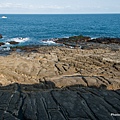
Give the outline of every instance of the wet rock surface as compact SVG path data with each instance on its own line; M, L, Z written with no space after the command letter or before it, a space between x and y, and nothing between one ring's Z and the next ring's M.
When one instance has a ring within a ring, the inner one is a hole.
M88 87L77 85L79 86L71 86L60 89L55 86L55 84L49 81L45 81L47 82L42 82L38 84L29 85L19 84L12 84L4 87L0 87L0 119L3 120L119 120L119 117L111 116L111 113L118 114L120 113L120 90L106 90L106 88L103 89L94 87Z
M90 37L86 36L78 35L80 36L72 36L68 38L59 38L56 40L54 41L57 43L61 43L69 45L70 44L74 44L72 45L76 44L75 45L82 43L80 42L92 42L105 44L109 44L113 43L120 44L120 38L116 38L104 37L91 39Z
M91 39L91 40L87 42L91 42L90 41L93 42L106 44L117 43L115 44L120 44L120 38L110 38L104 37L106 38L101 38Z
M74 36L67 38L59 38L54 40L54 42L62 44L68 47L80 47L82 49L91 49L100 48L104 48L108 47L112 49L120 49L119 44L120 46L120 38L112 38L108 37L94 38L93 39L87 36L84 36L80 35L78 36Z

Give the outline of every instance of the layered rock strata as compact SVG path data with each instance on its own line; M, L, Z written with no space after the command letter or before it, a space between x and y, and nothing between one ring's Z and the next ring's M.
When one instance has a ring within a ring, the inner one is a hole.
M109 89L119 89L120 85L120 50L116 51L113 51L109 49L95 49L89 50L73 49L62 47L39 47L41 48L32 49L33 52L23 51L25 52L13 52L9 55L5 56L0 56L0 83L2 86L14 83L29 84L39 83L41 81L50 81L54 82L57 87L64 87L69 85L80 84L87 86L97 86L104 85ZM31 49L26 49L29 50Z

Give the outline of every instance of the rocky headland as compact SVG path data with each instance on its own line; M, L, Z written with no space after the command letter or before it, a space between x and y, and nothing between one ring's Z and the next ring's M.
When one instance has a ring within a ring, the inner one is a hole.
M120 114L120 47L119 43L114 42L108 43L100 42L96 42L88 37L86 37L85 41L80 38L80 42L78 39L75 43L74 46L70 47L74 42L64 42L64 46L52 46L38 47L40 46L32 47L28 46L24 47L20 47L12 48L9 54L1 54L0 59L0 85L1 83L0 92L0 119L3 120L119 120L120 118L119 116L113 116L113 114ZM60 43L60 40L56 41Z

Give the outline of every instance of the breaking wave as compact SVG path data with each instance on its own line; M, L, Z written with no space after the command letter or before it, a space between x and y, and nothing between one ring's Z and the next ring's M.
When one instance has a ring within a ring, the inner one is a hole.
M55 40L57 39L47 39L49 40L44 40L42 41L44 45L45 44L49 45L56 44Z
M20 37L14 38L10 39L10 41L12 41L19 42L19 43L28 41L30 39L27 37L25 38Z

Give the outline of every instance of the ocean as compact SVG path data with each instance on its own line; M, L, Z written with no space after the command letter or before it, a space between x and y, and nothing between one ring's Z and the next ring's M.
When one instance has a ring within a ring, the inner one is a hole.
M93 38L100 37L120 37L120 14L30 14L32 15L26 14L18 14L20 15L12 14L4 15L8 18L2 18L3 15L0 15L0 34L4 35L3 36L3 37L0 41L6 43L6 45L10 45L8 43L8 41L16 41L21 42L17 45L48 45L55 44L54 42L50 41L49 41L49 39L56 38L71 37L69 36L80 35L89 36ZM48 41L42 41L44 40L48 40Z

